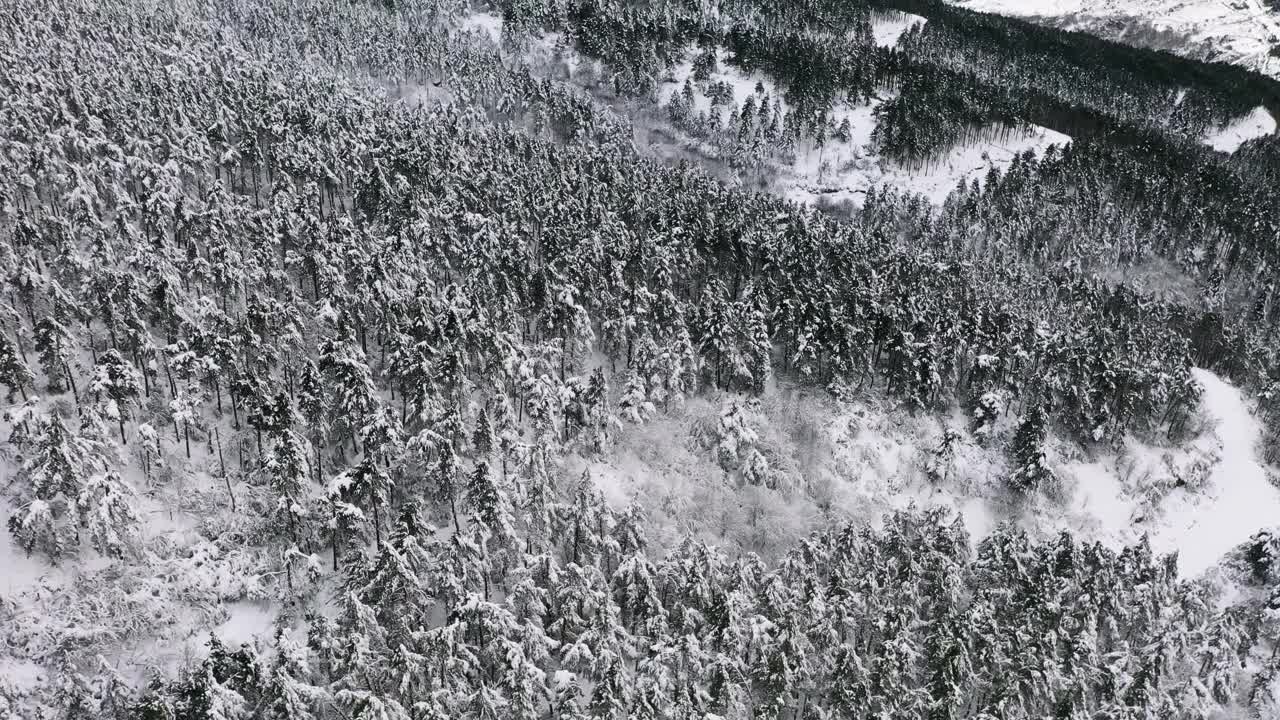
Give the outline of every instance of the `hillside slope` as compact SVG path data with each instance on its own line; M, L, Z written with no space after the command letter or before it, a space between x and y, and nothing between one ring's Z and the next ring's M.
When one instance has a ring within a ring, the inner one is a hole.
M1201 59L1235 63L1267 75L1280 76L1280 9L1260 0L951 0L953 4L973 10L1024 18L1066 29L1093 33L1105 38L1168 51Z
M1280 584L1280 534L1266 534L1278 496L1268 480L1280 419L1277 140L1243 137L1233 153L1206 146L1206 133L1235 128L1280 87L1256 75L932 4L918 16L848 0L502 2L271 0L14 0L0 12L0 513L0 720L862 720L872 718L1201 718L1275 715L1280 639L1272 598Z

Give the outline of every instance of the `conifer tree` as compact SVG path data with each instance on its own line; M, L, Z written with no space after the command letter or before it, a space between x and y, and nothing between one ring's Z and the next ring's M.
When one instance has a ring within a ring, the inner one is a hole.
M471 438L472 447L477 455L482 458L487 457L493 449L494 443L494 432L488 416L487 408L482 407L477 416Z
M960 433L953 428L946 427L938 444L929 455L926 467L926 473L931 481L941 483L947 480L955 460L956 449L961 439Z
M19 546L29 553L38 549L56 560L76 544L79 539L73 524L74 503L78 500L90 475L105 470L106 465L99 444L92 438L72 434L57 413L40 418L31 418L27 422L38 423L39 430L31 456L24 462L19 475L25 482L29 499L19 512L9 518L9 528L16 536ZM112 497L106 506L92 505L98 509L108 511L108 517L122 519L128 514L119 512L118 498ZM86 414L85 422L92 424L92 417ZM89 497L98 498L96 491Z
M648 393L643 380L638 372L633 369L628 372L622 396L619 402L619 407L623 418L630 422L638 424L643 423L654 413L654 406L648 399Z
M15 394L20 394L24 401L27 399L25 388L33 384L34 378L27 365L18 354L13 344L6 335L0 332L0 383L8 388L7 400L13 403Z
M319 720L329 701L327 694L323 689L308 682L307 678L310 672L304 651L282 633L278 633L276 640L276 656L264 677L261 707L263 720Z
M86 528L90 542L97 551L103 554L118 558L122 557L130 538L135 535L140 524L140 519L133 503L135 492L116 472L107 472L91 476L81 490L75 502L81 526Z
M1036 402L1025 412L1016 430L1010 449L1011 468L1009 481L1012 488L1021 493L1033 492L1053 477L1045 451L1045 443L1047 419L1042 407Z
M65 325L49 316L42 319L35 325L33 339L35 347L41 366L44 371L49 392L55 394L65 391L71 382L74 391L73 381L69 366L74 346L74 341L70 332Z
M125 423L128 413L129 405L140 397L142 390L141 376L134 367L123 358L117 350L111 349L101 354L94 369L94 375L88 390L100 398L105 398L107 405L106 416L115 418L118 422L121 442L125 442Z
M276 432L271 454L266 463L265 468L275 500L274 517L291 542L298 543L302 523L307 514L304 488L309 476L306 459L307 455L300 438L291 430L286 429Z

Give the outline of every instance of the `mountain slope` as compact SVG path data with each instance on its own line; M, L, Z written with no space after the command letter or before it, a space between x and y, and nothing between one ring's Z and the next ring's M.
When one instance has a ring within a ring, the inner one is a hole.
M1274 96L1277 85L1258 76L934 4L915 17L848 0L501 2L272 0L12 0L0 19L0 495L0 566L0 719L115 720L784 720L941 717L1186 718L1273 713L1280 630L1266 605L1277 549L1243 522L1201 537L1216 503L1264 524L1275 496L1251 436L1280 429L1275 276L1280 205L1269 182L1275 139L1253 138L1228 155L1201 140ZM814 181L865 182L861 204L791 203L780 166ZM1184 536L1202 543L1186 568L1161 551L1183 549Z
M1206 60L1231 62L1271 76L1280 76L1280 11L1259 0L950 0L955 5L978 11L1020 17L1066 29L1093 33L1105 38L1147 47L1151 47Z

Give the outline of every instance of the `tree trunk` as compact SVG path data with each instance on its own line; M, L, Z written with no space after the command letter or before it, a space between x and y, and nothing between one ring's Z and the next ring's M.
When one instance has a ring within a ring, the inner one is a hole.
M223 477L230 500L232 513L236 513L236 502L225 465L220 439L220 430L215 425L214 430L217 452L219 460L221 473Z

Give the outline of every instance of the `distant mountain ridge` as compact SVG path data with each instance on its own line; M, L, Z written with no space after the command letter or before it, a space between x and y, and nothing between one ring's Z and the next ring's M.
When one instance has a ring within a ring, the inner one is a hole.
M1280 5L1270 0L1154 0L1150 2L1131 0L955 0L952 4L973 10L1023 18L1060 28L1088 32L1109 39L1145 47L1152 47L1199 59L1223 61L1247 67L1273 77L1280 77Z

